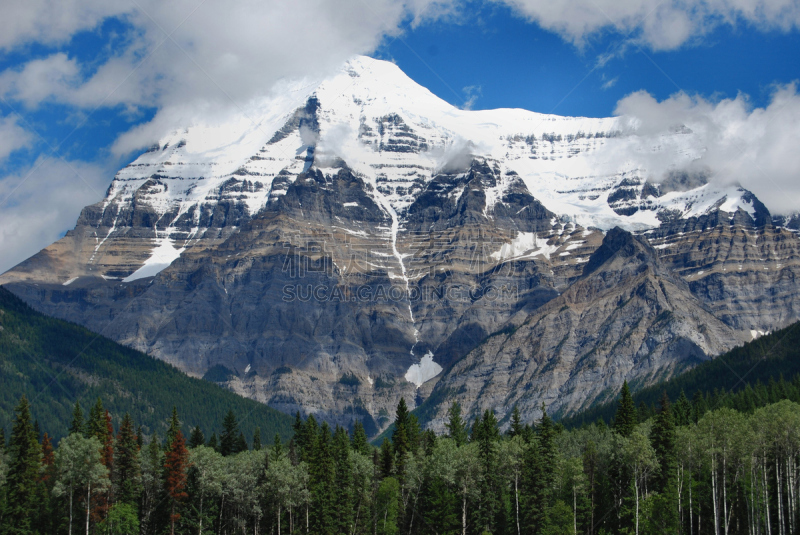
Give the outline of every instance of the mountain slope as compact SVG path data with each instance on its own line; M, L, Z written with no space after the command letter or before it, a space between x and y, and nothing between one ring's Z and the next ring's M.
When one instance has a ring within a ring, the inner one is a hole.
M737 342L736 332L714 316L692 295L687 284L669 272L646 241L620 229L612 229L585 265L583 275L562 294L531 314L518 315L495 336L491 337L443 374L434 388L432 399L436 398L437 390L448 392L447 398L458 402L469 416L493 409L503 419L516 404L527 421L541 417L541 404L545 402L551 415L568 414L618 391L625 379L643 385L670 376L733 347ZM434 411L425 411L431 426L441 430L446 419L447 403L440 403Z
M214 124L198 124L165 137L114 176L105 199L84 209L74 231L0 277L0 283L40 311L72 321L163 360L198 378L214 370L237 392L291 413L297 410L344 424L363 418L372 432L385 428L401 395L413 404L448 399L433 378L457 365L490 335L536 316L541 335L582 348L559 365L569 374L577 356L605 350L599 333L582 333L579 325L610 326L634 340L618 370L613 358L596 362L604 377L650 380L712 354L800 319L800 244L791 219L774 217L756 197L742 188L679 173L657 183L626 154L657 154L679 169L702 156L702 140L688 128L672 128L655 142L624 120L559 117L520 110L459 111L413 82L393 64L356 57L330 78L289 83L254 106L251 121L235 116ZM600 275L585 276L587 264L615 226L635 233L647 259L601 270L616 285L602 289ZM592 401L570 385L562 404L567 412ZM667 311L682 311L680 320L661 330L654 318ZM469 403L499 405L482 389L473 389ZM641 327L626 325L626 313L643 318ZM541 388L529 404L538 406L547 390ZM498 359L514 348L498 346ZM611 297L630 304L618 309ZM701 324L713 332L706 340Z
M759 382L765 385L782 377L787 380L794 380L800 373L800 323L794 323L788 327L769 334L747 343L666 381L661 382L639 389L634 389L634 398L637 405L644 403L648 406L656 406L663 392L667 392L670 399L674 401L678 399L682 390L691 400L695 392L712 395L715 391L728 392L739 392L748 386L753 387ZM572 427L602 419L610 424L616 411L617 403L615 399L579 412L563 420L565 426ZM759 405L777 401L762 395Z
M87 409L100 396L117 426L125 412L129 412L147 435L157 432L163 437L173 406L177 407L185 432L200 424L208 436L222 429L222 422L229 409L233 410L240 421L242 430L249 438L258 425L264 438L278 433L286 439L292 435L292 418L254 401L248 400L208 382L190 378L171 366L94 334L76 325L44 316L34 311L6 290L0 286L0 384L0 426L9 431L14 409L21 395L25 394L31 402L33 414L55 439L66 434L76 399Z

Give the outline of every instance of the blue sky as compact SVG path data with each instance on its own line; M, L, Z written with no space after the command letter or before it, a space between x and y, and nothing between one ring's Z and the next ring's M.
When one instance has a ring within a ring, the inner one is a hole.
M735 98L739 92L749 95L753 106L762 107L769 103L774 84L786 84L800 78L800 32L764 32L752 27L721 26L698 42L669 51L659 51L625 42L625 35L610 31L594 37L583 47L577 47L560 36L516 16L508 7L495 5L478 8L465 20L427 24L413 29L406 23L406 32L378 49L374 57L393 60L413 79L453 105L464 106L470 96L464 88L481 89L473 105L474 110L510 107L563 115L601 117L613 115L618 100L633 92L644 89L661 101L680 90L714 99ZM607 54L616 54L601 67L598 61Z
M794 138L800 102L794 82L800 78L800 2L796 0L740 0L735 4L713 0L485 0L296 0L230 1L196 0L29 0L8 5L0 22L0 272L31 255L73 227L82 206L101 200L116 171L162 135L210 115L240 112L281 79L320 75L334 70L355 53L394 61L413 79L453 105L481 109L516 107L563 115L607 116L618 112L641 117L644 125L666 120L700 121L722 134L731 130L757 132L750 163L761 172L768 151L770 171L789 193L776 201L783 211L800 209L797 160L789 148L776 155L766 140Z

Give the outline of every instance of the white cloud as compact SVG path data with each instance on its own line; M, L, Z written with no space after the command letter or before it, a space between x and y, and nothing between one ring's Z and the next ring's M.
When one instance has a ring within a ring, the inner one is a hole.
M22 102L29 108L34 108L47 99L62 99L68 97L80 82L79 68L76 62L62 53L57 53L42 59L33 60L14 70L7 70L0 75L0 90L6 97Z
M58 159L44 157L20 173L0 179L0 274L58 239L66 230L74 227L76 219L84 206L99 201L112 173L97 165L76 161L67 163Z
M650 179L659 182L674 171L690 171L708 174L712 181L723 184L739 184L751 191L776 214L800 211L800 161L797 150L797 141L800 137L800 98L795 84L776 88L769 106L753 109L745 95L716 102L680 93L660 102L644 91L634 93L619 101L616 111L633 135L615 139L603 165L627 165L647 169ZM663 136L667 131L690 131L695 136ZM658 145L660 150L651 150Z
M720 25L750 25L762 30L779 30L786 31L800 27L800 4L795 0L559 0L493 0L508 5L522 15L579 46L583 44L592 36L607 30L613 30L636 40L655 50L665 50L674 49L694 39L701 37Z
M603 76L604 81L601 85L601 89L606 90L607 90L613 87L618 82L619 78L620 77L616 77L609 79L605 80L605 76Z
M280 79L327 74L355 54L372 52L385 36L396 35L404 19L418 25L451 14L458 0L369 0L294 0L235 0L224 2L193 0L156 0L116 1L75 0L55 1L35 0L18 3L5 13L0 26L0 48L12 49L35 41L52 43L66 40L75 32L92 29L106 17L118 16L132 25L124 47L102 65L83 65L61 53L27 63L22 68L0 74L0 93L33 108L46 99L91 109L96 106L157 107L158 113L151 126L140 128L116 148L131 149L134 139L142 146L150 143L170 129L187 126L208 109L245 107L251 99L264 95ZM8 22L18 20L18 27Z
M479 97L482 96L482 87L478 85L471 85L463 88L462 90L465 95L465 100L461 107L462 109L467 110L471 110L474 106Z
M0 163L13 152L29 146L32 140L32 136L23 128L19 126L15 118L11 117L0 118Z

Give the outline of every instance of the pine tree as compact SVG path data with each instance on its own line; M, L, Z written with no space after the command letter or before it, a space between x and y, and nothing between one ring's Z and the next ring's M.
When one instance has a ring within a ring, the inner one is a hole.
M660 468L658 477L656 479L657 484L656 489L660 491L664 489L667 479L674 470L675 458L675 424L669 399L665 390L660 400L659 409L654 419L650 434L651 442Z
M680 395L674 407L675 424L678 426L684 426L689 424L691 420L691 412L692 408L690 402L682 389ZM749 385L747 385L748 389Z
M493 411L486 410L482 419L476 420L475 429L476 441L478 445L478 454L482 472L480 483L480 498L476 521L477 525L482 527L483 531L493 533L497 531L496 527L497 517L500 512L502 490L497 468L498 462L496 444L500 437L498 424Z
M177 409L174 405L172 411L169 421L168 429L166 434L165 449L169 450L173 439L177 436L178 430L179 432L181 426L177 411Z
M36 512L37 483L39 476L41 453L41 448L35 437L33 425L31 419L30 407L27 397L23 395L15 409L15 415L9 447L9 467L6 479L7 497L6 510L3 518L5 526L4 534L26 534L30 532L32 521Z
M136 434L136 440L137 446L139 451L141 451L144 445L144 438L143 431L141 426L138 426Z
M335 480L334 493L337 533L350 533L352 529L354 496L353 483L353 468L350 455L350 440L345 428L337 426L334 432L332 450L335 473Z
M698 389L693 396L692 403L692 418L695 424L699 421L707 411L708 407L707 402L702 393Z
M351 443L352 450L365 455L369 455L371 450L365 430L361 421L356 421L354 425Z
M103 444L102 457L104 466L108 467L109 472L113 472L114 466L114 452L113 448L114 442L114 433L112 421L110 414L107 409L104 412L104 431L103 440L100 442Z
M101 456L101 463L107 470L109 474L114 474L114 434L112 422L109 412L100 405L102 428L96 431L101 434L97 437L102 446L100 450ZM93 514L94 521L98 522L106 517L109 509L114 498L111 494L113 490L113 486L108 486L103 494L97 497Z
M34 531L41 533L49 533L54 531L53 527L52 502L50 498L56 479L55 455L51 439L46 431L43 435L41 443L41 467L39 475L37 494L36 500L39 506L34 522Z
M246 439L243 432L240 432L239 436L236 441L234 452L234 454L246 451L250 450L249 449Z
M516 403L513 408L509 433L511 437L518 436L522 436L524 427L521 421L521 417L519 409Z
M180 518L179 507L188 496L186 491L187 477L187 473L189 466L189 455L182 432L178 429L174 435L166 453L164 468L165 470L165 485L170 501L170 531L171 535L175 535L175 524Z
M5 429L2 427L0 427L0 453L5 453L7 449L5 434Z
M545 528L549 503L549 486L546 480L546 469L538 437L534 436L524 454L521 483L521 493L520 498L523 533L540 534Z
M236 417L232 410L229 410L223 422L223 431L220 437L220 446L219 451L224 456L228 456L236 453L238 444L237 444L240 433Z
M665 390L660 400L659 408L654 420L650 435L650 441L654 450L658 468L654 478L654 488L659 494L652 514L659 525L667 532L678 532L678 499L675 482L677 461L675 454L675 424L669 399Z
M583 455L583 469L587 479L588 503L589 514L588 517L588 535L593 535L595 527L595 514L597 507L596 489L598 485L599 456L595 442L589 439L586 444Z
M140 492L140 473L139 448L130 415L126 413L121 423L116 443L114 464L115 468L115 484L117 488L116 496L119 502L135 505L138 500Z
M459 403L454 401L448 410L448 421L445 426L447 430L447 436L454 440L457 446L461 446L465 444L467 440L467 434L466 425L461 416L461 407Z
M282 441L280 435L276 432L273 443L273 454L276 458L280 458L283 454L283 450Z
M107 432L107 428L105 418L105 412L101 398L98 398L94 406L90 409L88 422L86 422L85 433L87 437L93 437L97 438L101 445L105 443L105 439Z
M207 447L219 452L219 448L218 439L216 433L213 433L207 444Z
M381 476L383 478L391 477L394 472L394 455L392 445L388 439L384 438L380 448L380 458L379 462L380 466Z
M75 434L73 433L83 434L85 430L85 427L83 411L80 405L79 401L76 401L73 411L73 415L72 422L69 429L69 434Z
M323 535L335 535L339 533L335 527L337 514L335 504L336 468L334 459L331 433L327 422L323 422L315 442L311 447L309 468L312 511L311 533Z
M260 427L257 426L254 431L253 442L253 451L260 451L262 447L261 440L261 434Z
M620 395L620 399L614 421L614 430L624 437L629 437L638 423L637 413L633 399L626 380L624 382Z
M189 448L193 449L201 446L205 445L205 438L199 426L196 426L192 431L190 437L189 444Z

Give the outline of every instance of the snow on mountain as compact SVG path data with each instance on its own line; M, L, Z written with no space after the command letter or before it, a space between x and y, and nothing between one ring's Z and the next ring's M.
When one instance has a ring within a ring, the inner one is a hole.
M174 222L190 216L195 237L202 237L201 208L221 197L226 184L245 184L235 189L235 198L244 202L251 217L271 199L285 193L285 181L273 185L273 178L282 173L292 179L312 165L324 171L335 172L341 160L372 184L376 201L392 216L394 233L402 226L403 212L436 173L465 167L474 155L498 162L506 175L516 173L535 197L563 219L587 227L643 230L659 226L658 211L669 210L687 217L715 208L751 211L753 206L742 199L743 190L707 185L687 191L673 191L659 197L645 190L647 173L633 161L616 161L619 154L640 151L659 152L679 166L700 156L695 134L679 129L664 135L657 145L648 145L617 118L560 117L516 109L469 111L455 108L411 80L395 64L359 56L349 61L337 75L324 80L285 84L285 89L262 100L248 117L238 116L214 125L198 124L166 137L118 173L108 191L105 205L144 202L156 211L160 222L149 267L159 265L164 241L171 236ZM487 193L487 208L497 202L504 184ZM186 248L185 241L172 250Z

